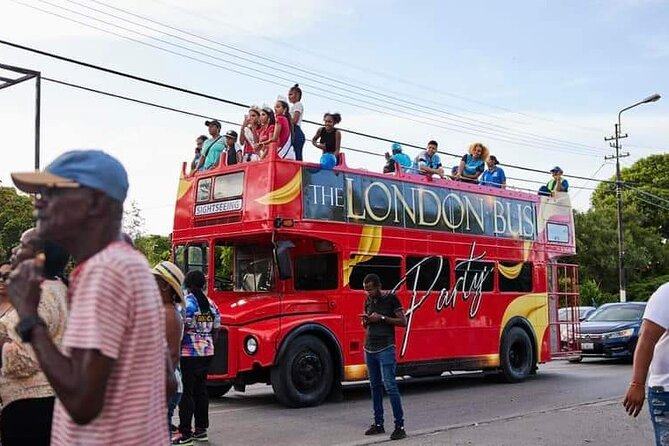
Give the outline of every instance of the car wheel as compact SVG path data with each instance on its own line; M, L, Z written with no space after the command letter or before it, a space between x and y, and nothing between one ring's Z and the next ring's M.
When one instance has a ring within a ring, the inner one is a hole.
M226 383L219 385L207 385L207 390L209 398L219 398L223 396L231 389L232 385L231 383Z
M271 371L271 383L277 399L283 404L290 407L305 407L319 405L324 401L333 385L334 373L332 357L324 343L315 336L306 335L296 338L287 349L280 361Z
M532 342L526 331L519 327L511 327L502 340L500 363L503 381L511 383L519 382L527 378L530 374L534 366L534 358Z

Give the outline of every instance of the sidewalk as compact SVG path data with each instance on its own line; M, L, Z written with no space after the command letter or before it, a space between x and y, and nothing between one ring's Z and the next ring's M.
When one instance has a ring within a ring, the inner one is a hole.
M555 409L530 414L493 419L474 424L447 426L442 429L419 432L408 431L409 436L405 440L392 442L386 436L367 439L354 444L359 445L384 443L389 442L401 446L439 446L443 445L466 446L569 446L573 445L604 446L614 445L621 446L654 445L654 437L646 405L637 420L627 416L621 404L622 398Z

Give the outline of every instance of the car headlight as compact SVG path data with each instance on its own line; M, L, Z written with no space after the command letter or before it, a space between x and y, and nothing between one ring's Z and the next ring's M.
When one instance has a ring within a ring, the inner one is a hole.
M623 338L632 336L634 333L634 328L627 328L629 329L621 330L616 332L608 333L606 336L608 339Z
M249 355L254 355L257 353L258 349L258 340L253 336L247 336L244 341L244 348L245 352Z

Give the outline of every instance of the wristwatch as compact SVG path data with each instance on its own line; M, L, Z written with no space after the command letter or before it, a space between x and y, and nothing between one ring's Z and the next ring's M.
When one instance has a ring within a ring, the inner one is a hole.
M381 321L384 322L385 322L386 318L384 315L381 315Z
M23 319L15 326L15 330L20 337L23 342L27 343L31 342L32 336L33 331L36 326L40 325L46 327L46 323L40 316L36 315L32 315L27 317Z

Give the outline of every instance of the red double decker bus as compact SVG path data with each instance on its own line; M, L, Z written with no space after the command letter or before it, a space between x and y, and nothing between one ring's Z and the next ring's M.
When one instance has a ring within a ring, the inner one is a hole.
M566 354L573 344L561 339L557 308L578 306L576 268L558 263L559 258L575 253L573 218L568 194L551 197L400 173L389 175L348 168L344 162L333 170L321 170L319 165L271 158L267 160L220 167L187 178L184 167L179 185L172 238L175 260L185 271L199 269L207 273L208 295L216 302L222 314L222 327L209 373L210 391L216 395L254 383L270 383L280 403L295 407L316 405L341 388L341 382L365 379L364 332L360 319L365 297L361 281L367 273L378 273L384 288L395 291L407 312L408 326L397 331L398 375L427 376L453 370L482 370L498 373L505 381L518 382L536 372L538 364Z

